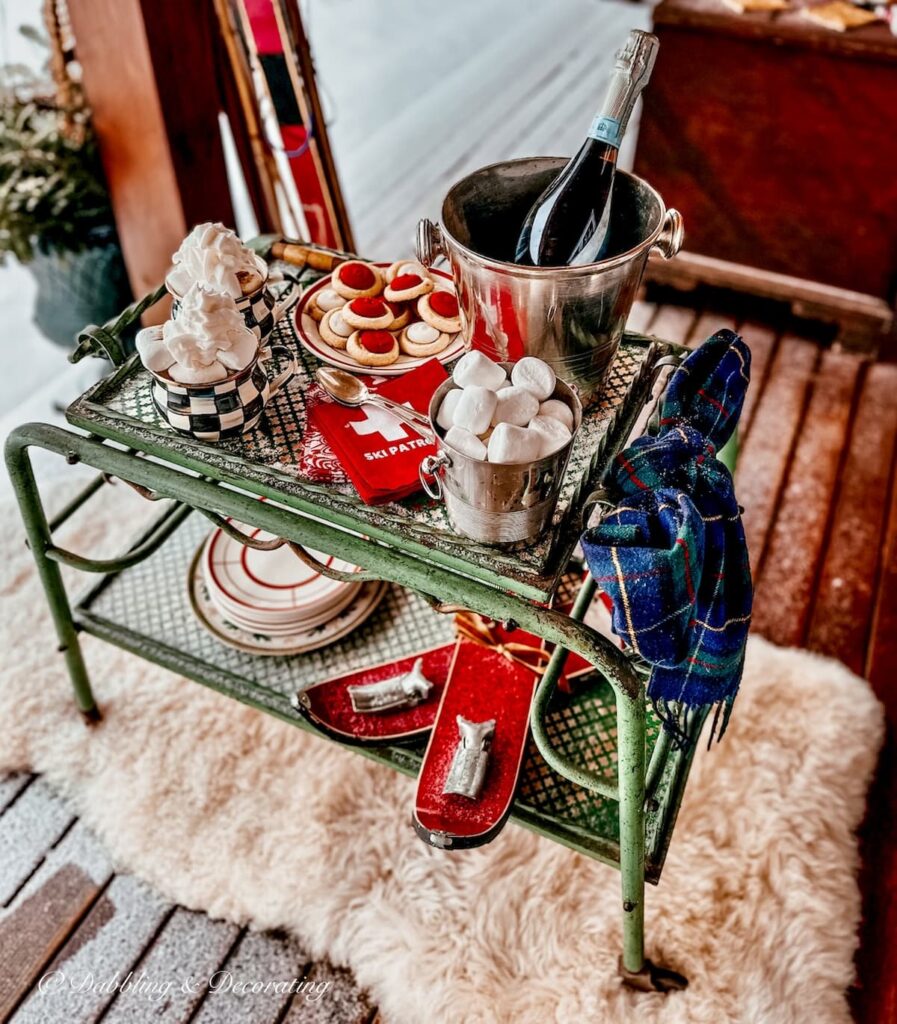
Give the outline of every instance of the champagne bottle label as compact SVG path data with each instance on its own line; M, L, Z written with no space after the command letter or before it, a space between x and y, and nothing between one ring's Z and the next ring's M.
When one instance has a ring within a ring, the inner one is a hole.
M621 143L624 131L624 126L620 120L599 113L593 120L588 133L589 137L597 141L605 143L618 149Z

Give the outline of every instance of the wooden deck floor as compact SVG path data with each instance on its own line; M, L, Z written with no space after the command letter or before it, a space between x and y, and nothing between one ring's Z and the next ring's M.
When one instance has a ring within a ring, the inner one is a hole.
M897 427L897 367L829 350L798 334L725 314L642 302L632 314L634 327L693 345L720 326L738 327L753 348L753 383L743 421L738 479L756 580L755 629L777 643L802 646L835 656L869 679L888 709L889 738L862 835L865 918L853 1003L857 1022L875 1024L897 1020L897 973L894 969L897 911L892 894L897 875L897 763L893 735L897 706L892 680L897 660L897 491L894 480ZM135 878L115 873L104 851L67 807L41 780L23 775L0 782L0 1022L166 1022L369 1024L377 1011L349 973L311 959L295 940L279 935L256 935L175 906ZM175 991L152 1008L136 995L92 992L66 1004L65 1013L55 1017L35 994L37 980L61 965L85 973L169 979L199 978L194 992ZM302 994L241 997L210 991L206 981L215 971L331 983L318 1002L308 1002Z
M894 682L897 656L897 365L871 362L851 354L828 349L794 332L735 318L727 323L740 331L753 349L752 383L741 427L742 446L736 475L737 493L742 504L755 584L754 631L781 645L803 647L838 659L869 680L886 711L887 738L861 832L863 912L856 984L850 995L857 1024L889 1024L897 1020L897 776L897 689ZM694 345L727 320L674 307L661 307L653 316L648 330L666 338L676 336Z
M131 876L116 874L103 847L40 778L24 775L0 780L0 978L0 1021L40 1024L141 1024L145 1021L208 1024L370 1024L377 1012L349 973L324 962L314 962L297 941L281 935L253 933L171 904L152 888ZM283 982L281 992L242 995L229 988L228 978ZM54 994L53 983L63 977L79 989L88 979L98 987L117 978L122 991L86 989ZM284 990L297 978L298 993Z

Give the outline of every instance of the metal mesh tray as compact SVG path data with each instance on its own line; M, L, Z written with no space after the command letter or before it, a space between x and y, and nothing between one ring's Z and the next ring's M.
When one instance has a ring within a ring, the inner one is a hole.
M384 506L372 507L363 504L350 484L323 484L308 477L301 456L308 406L307 396L318 362L300 343L290 311L276 328L273 340L296 353L298 373L269 404L260 427L243 437L216 443L202 442L175 433L162 419L152 401L151 378L135 357L71 404L66 414L71 424L163 460L239 486L369 534L398 547L411 542L432 551L435 561L492 584L541 602L549 598L578 536L580 500L593 488L613 450L625 440L625 426L634 419L650 392L653 366L668 347L638 335L625 336L598 400L587 410L562 485L551 528L537 542L498 549L459 537L451 529L443 506L420 495Z

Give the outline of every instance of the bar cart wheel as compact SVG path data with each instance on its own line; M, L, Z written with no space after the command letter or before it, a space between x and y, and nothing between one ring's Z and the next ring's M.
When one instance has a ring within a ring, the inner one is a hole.
M682 974L655 964L649 959L644 960L642 968L637 971L626 970L621 956L619 961L618 970L624 985L639 991L665 993L684 990L688 985L688 980Z

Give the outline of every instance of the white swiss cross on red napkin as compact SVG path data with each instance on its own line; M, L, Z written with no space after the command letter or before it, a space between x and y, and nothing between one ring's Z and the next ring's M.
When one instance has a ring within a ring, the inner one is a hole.
M424 440L413 428L402 423L386 411L372 406L350 409L332 402L314 404L309 413L310 424L319 429L335 452L341 464L366 504L381 504L404 497L420 489L418 469L421 459L435 451L435 444ZM378 393L426 414L432 394L448 375L438 360L433 359L400 377L392 378L375 389Z

